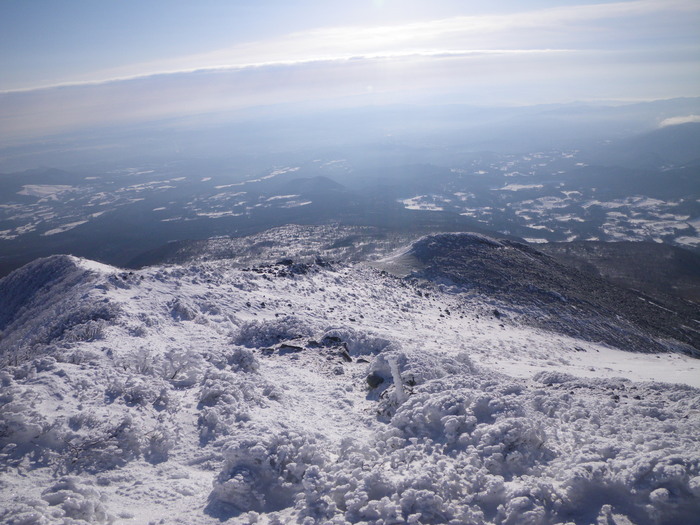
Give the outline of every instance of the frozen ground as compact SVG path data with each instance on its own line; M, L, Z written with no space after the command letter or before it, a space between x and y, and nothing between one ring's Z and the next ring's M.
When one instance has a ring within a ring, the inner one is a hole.
M0 281L0 385L0 521L10 524L155 523L279 523L626 524L699 523L700 508L700 361L677 353L642 354L532 328L497 312L489 297L425 281L403 279L361 263L279 261L241 268L224 259L129 272L66 255L36 261Z

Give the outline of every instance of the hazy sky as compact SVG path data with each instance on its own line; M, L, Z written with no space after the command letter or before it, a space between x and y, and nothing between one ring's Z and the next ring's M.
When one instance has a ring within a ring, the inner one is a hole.
M335 106L397 102L435 103L450 102L481 105L562 102L581 100L639 100L700 95L700 0L637 0L617 2L539 1L361 0L349 1L119 0L0 0L0 140L10 141L96 125L105 125L286 103Z

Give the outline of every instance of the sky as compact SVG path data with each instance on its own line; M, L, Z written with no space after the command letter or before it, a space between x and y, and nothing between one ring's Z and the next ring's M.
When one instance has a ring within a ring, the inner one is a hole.
M0 0L0 141L10 142L82 129L285 104L299 104L317 108L396 103L420 104L521 105L595 100L635 101L700 95L700 3L696 0L636 0L613 2L539 1L361 0L342 2L334 0L269 1L179 0Z

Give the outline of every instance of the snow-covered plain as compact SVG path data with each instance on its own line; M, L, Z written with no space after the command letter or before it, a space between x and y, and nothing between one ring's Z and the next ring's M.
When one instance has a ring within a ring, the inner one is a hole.
M0 281L0 467L0 521L10 524L154 523L211 524L219 523L514 524L667 524L700 523L700 361L680 354L641 354L532 328L496 312L489 297L425 281L402 279L368 264L322 260L276 260L243 268L226 259L127 271L69 256L54 256L25 266ZM271 233L281 239L296 235L294 228Z

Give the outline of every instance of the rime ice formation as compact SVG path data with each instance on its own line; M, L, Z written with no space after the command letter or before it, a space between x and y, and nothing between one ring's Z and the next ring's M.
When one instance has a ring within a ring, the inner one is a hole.
M604 342L590 325L592 317L561 316L557 323L588 323L568 330L557 329L555 304L571 306L573 298L559 289L542 298L509 303L513 298L456 278L461 266L434 265L467 246L518 250L516 246L476 236L431 236L373 266L358 262L303 258L292 248L302 232L290 226L274 232L290 258L242 267L230 259L201 260L127 271L64 255L38 260L0 280L0 462L0 521L10 524L156 523L453 524L664 524L697 522L700 506L700 362L689 355L689 344L636 329L633 347L639 351L647 339L655 353L631 352L623 337ZM609 316L607 329L632 330L632 323ZM400 258L403 278L384 271ZM404 264L407 252L421 267ZM532 322L545 311L549 323ZM544 266L549 260L529 254Z

